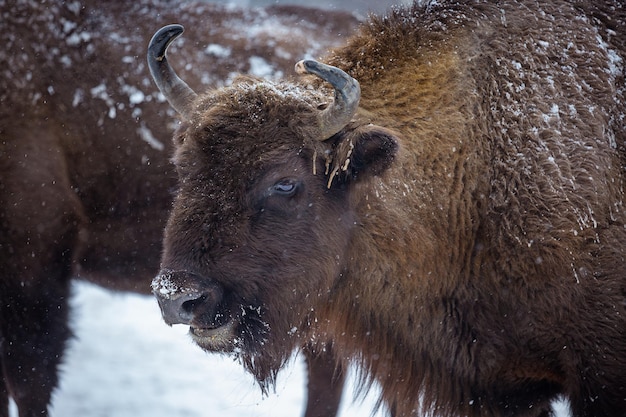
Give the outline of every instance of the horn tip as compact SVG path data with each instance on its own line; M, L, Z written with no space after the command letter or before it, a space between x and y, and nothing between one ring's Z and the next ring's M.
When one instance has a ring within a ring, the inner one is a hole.
M305 74L311 74L310 67L316 64L316 61L312 60L299 60L295 65L295 72L302 75Z
M160 61L164 58L166 50L170 43L184 32L184 27L179 24L171 24L163 27L154 34L149 44L149 50L156 60Z

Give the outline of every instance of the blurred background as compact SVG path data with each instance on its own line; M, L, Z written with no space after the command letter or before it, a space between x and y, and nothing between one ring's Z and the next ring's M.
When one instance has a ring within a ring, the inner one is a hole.
M263 7L271 5L296 5L308 7L314 7L333 10L342 10L351 11L364 16L371 12L379 13L383 12L392 5L399 4L411 4L411 0L343 0L230 0L226 1L212 0L206 0L214 3L231 4L246 7Z

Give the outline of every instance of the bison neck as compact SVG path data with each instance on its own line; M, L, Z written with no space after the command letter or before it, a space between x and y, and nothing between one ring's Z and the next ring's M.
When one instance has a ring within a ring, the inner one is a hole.
M374 178L369 184L360 184L355 193L355 205L359 220L345 262L345 268L334 289L328 313L330 325L329 334L344 357L358 358L366 376L376 380L381 384L387 404L396 403L410 407L419 403L421 395L427 395L419 388L428 380L431 387L440 384L432 370L453 369L455 360L467 360L454 350L459 346L471 346L471 333L463 333L460 322L469 318L454 317L456 295L460 282L469 282L472 275L472 262L478 226L472 219L478 219L479 205L475 196L480 187L478 181L472 181L474 167L468 166L468 155L460 148L453 152L449 149L436 158L455 170L437 178L432 175L439 168L433 165L420 167L424 172L416 173L406 154L401 154L398 167L383 178ZM433 352L432 346L443 344L436 342L457 337L456 341L446 344L452 351ZM432 368L414 365L428 363ZM398 415L408 415L409 408L406 413L398 410ZM463 299L476 299L469 295ZM401 381L412 381L409 385Z
M366 115L374 123L393 121L390 127L401 134L400 152L393 167L382 176L353 185L352 204L359 220L345 260L345 269L339 278L327 311L328 333L343 357L355 358L364 371L364 377L380 382L384 403L395 408L396 415L410 415L419 404L438 406L436 398L425 391L426 385L434 392L443 390L462 397L461 388L450 386L450 370L468 368L457 364L471 362L472 333L462 324L473 321L471 317L458 315L464 310L473 311L474 306L458 306L456 299L473 300L478 297L471 294L460 297L456 292L466 283L462 291L472 292L471 282L480 215L488 189L485 164L487 151L466 121L473 118L465 113L472 107L469 103L475 94L453 47L428 64L429 75L401 69L363 90L380 89L397 92L393 99L408 102L418 97L424 105L412 106L410 115L404 106L392 106L385 102L389 95L381 90L364 97L363 107L370 110ZM431 346L443 346L442 350L433 350ZM469 375L454 380L472 379ZM406 76L416 78L407 82Z

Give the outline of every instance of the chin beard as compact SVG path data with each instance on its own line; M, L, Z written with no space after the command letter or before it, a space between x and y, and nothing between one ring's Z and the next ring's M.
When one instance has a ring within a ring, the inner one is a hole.
M269 324L258 317L258 321L253 317L248 316L235 347L234 351L238 359L247 371L253 375L260 387L264 395L275 389L277 374L285 365L299 347L298 342L299 338L295 335L287 332L282 332L271 329Z
M279 357L267 354L267 352L262 355L244 354L245 353L239 354L239 359L246 370L252 374L256 380L263 394L264 395L268 395L270 391L275 391L276 381L278 373L289 359L291 354Z

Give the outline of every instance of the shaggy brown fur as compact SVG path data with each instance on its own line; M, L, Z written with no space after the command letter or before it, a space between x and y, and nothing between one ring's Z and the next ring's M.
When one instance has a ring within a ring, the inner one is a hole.
M309 134L319 104L330 100L319 79L294 84L248 79L200 97L194 114L178 133L175 158L181 184L166 231L162 271L152 284L162 303L185 296L176 317L189 325L197 343L207 350L233 350L264 385L271 382L291 351L304 342L331 342L344 364L354 362L361 368L365 389L375 380L382 386L381 400L397 417L426 413L441 416L550 416L550 400L566 395L574 416L624 416L626 405L626 263L624 72L626 11L620 2L508 1L439 1L391 11L386 17L373 17L350 42L327 59L360 81L362 93L360 109L353 121L334 137L320 143Z
M0 2L0 30L4 39L0 56L0 266L0 416L7 417L9 396L16 401L21 416L45 416L50 394L57 383L57 369L68 334L69 277L76 276L118 289L149 292L149 282L158 270L163 230L175 186L175 174L169 160L173 127L163 98L153 89L143 54L153 28L183 17L193 28L185 46L179 45L178 52L188 58L182 61L190 86L224 85L235 71L249 71L251 57L263 57L278 75L290 70L302 53L320 54L354 28L357 21L347 14L286 7L252 11L186 2L174 7L170 1L71 2L12 0ZM241 28L259 28L245 33ZM321 389L326 392L327 376ZM220 44L224 49L207 47Z

